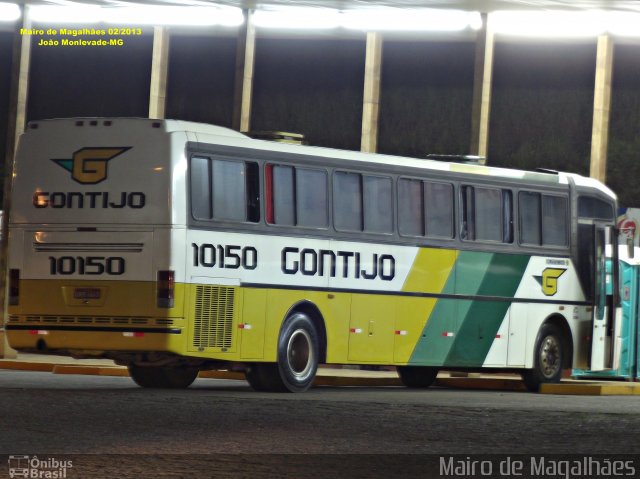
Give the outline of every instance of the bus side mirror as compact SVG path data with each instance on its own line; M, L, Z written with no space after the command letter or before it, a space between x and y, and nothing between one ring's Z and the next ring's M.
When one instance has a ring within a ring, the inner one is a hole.
M627 247L627 254L630 259L634 259L634 242L632 237L627 237L626 241Z

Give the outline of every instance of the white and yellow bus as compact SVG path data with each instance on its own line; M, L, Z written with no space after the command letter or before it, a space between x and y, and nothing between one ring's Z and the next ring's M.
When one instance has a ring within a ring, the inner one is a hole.
M528 387L535 391L541 383L558 381L564 368L589 366L592 330L597 311L604 229L615 224L616 198L610 190L592 179L555 172L528 172L457 163L380 155L260 141L222 127L170 120L84 118L32 122L20 140L15 165L10 226L7 334L11 345L20 351L108 358L128 367L133 380L143 387L187 387L201 369L242 369L254 390L303 392L312 384L319 364L394 365L405 386L429 387L439 370L508 370L522 373Z

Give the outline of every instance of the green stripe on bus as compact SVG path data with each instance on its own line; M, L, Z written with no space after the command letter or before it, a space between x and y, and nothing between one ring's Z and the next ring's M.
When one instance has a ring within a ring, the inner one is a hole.
M439 299L412 354L409 364L433 366L481 366L489 350L504 317L511 303L505 301L500 302L446 299ZM528 255L514 255L473 252L461 252L442 293L475 296L497 296L510 298L514 296L530 258Z
M458 319L460 312L461 301L456 299L439 299L437 302L411 357L410 364L441 366L448 356L454 341L455 332L458 328ZM471 252L460 252L442 293L447 294L462 294L475 295L478 291L493 256L493 253Z
M482 366L511 303L505 302L481 301L465 301L459 305L458 316L461 322L454 339L452 347L445 361L445 365L475 367ZM477 293L480 296L514 297L530 258L528 255L495 254L490 262ZM464 308L464 303L468 303L468 308ZM467 309L462 315L463 309Z

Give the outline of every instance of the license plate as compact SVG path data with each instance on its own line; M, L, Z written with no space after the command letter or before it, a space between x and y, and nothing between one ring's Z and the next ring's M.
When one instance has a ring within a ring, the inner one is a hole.
M74 299L88 300L95 299L100 299L101 295L101 290L97 288L74 288Z

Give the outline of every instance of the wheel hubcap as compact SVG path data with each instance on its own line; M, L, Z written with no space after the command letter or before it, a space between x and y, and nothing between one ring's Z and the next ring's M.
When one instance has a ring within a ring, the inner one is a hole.
M546 378L551 378L561 369L560 358L561 360L560 351L560 346L558 340L555 336L547 336L542 343L540 353L540 361L541 371Z
M313 365L313 361L314 353L311 338L308 332L302 329L300 329L293 332L289 339L287 349L287 359L290 370L295 377L300 380L304 380L311 372Z

